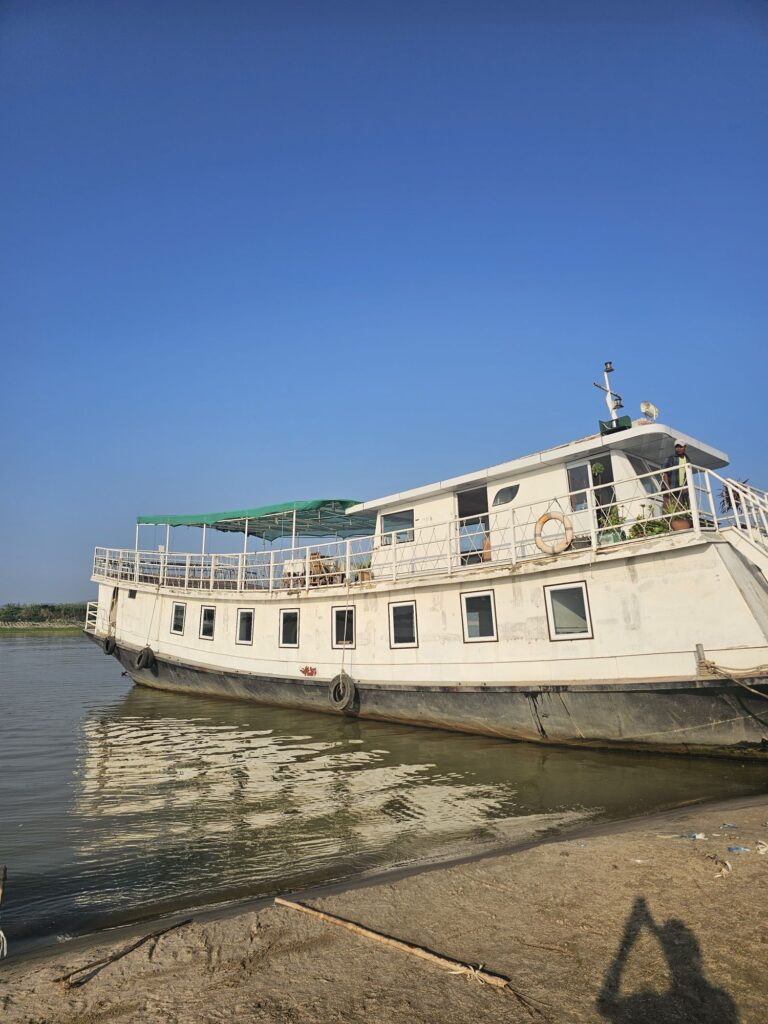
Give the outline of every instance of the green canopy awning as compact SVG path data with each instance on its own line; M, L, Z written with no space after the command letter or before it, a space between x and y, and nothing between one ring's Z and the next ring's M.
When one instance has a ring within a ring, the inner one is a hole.
M244 532L268 540L272 540L292 535L295 515L295 536L314 537L348 537L369 535L375 532L375 515L347 515L345 510L359 502L349 499L318 499L306 501L298 501L254 508L194 515L150 515L137 517L137 525L160 525L200 527L205 526L221 531Z

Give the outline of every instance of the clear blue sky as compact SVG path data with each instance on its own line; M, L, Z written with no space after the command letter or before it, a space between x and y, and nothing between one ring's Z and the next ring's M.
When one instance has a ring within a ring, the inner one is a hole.
M131 545L136 513L197 511L316 496L372 497L487 465L591 432L604 409L591 382L610 357L630 414L645 397L662 407L662 419L731 453L734 474L768 487L765 432L768 211L768 5L761 0L498 2L313 2L4 0L0 8L0 293L2 472L0 491L0 601L83 599L92 593L88 570L93 544Z

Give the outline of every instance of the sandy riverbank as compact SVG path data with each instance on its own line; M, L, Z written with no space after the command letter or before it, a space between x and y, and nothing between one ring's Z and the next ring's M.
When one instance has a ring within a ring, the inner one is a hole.
M131 943L126 937L63 946L44 956L6 963L0 971L0 1003L5 1021L32 1024L95 1024L102 1021L171 1022L382 1022L398 1020L444 1024L473 1021L672 1022L763 1024L768 1016L768 856L757 853L758 840L768 841L767 796L688 808L626 823L589 827L565 838L541 842L520 850L298 898L317 908L502 975L542 1012L531 1014L514 996L285 908L270 905L234 913L203 915L107 966L80 987L67 989L54 978ZM730 861L732 873L718 879L720 867L708 854ZM728 853L728 846L750 846L750 853ZM702 832L706 839L680 838Z

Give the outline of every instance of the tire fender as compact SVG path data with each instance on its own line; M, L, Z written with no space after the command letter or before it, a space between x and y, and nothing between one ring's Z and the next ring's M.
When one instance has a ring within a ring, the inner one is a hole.
M330 705L336 710L349 714L357 698L357 689L354 681L347 673L343 672L333 678L329 684L328 695Z
M107 655L113 655L117 649L117 645L116 640L114 636L110 635L105 639L104 646L104 653Z
M139 652L136 658L136 668L140 670L149 669L151 670L156 664L156 659L154 653L148 645Z

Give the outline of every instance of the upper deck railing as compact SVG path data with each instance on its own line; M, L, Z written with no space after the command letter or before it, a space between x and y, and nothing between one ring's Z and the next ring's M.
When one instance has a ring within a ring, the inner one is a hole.
M349 588L373 582L438 575L453 576L473 567L509 565L580 549L605 550L619 543L628 545L684 528L698 534L735 528L768 553L768 494L689 463L686 484L680 488L673 469L669 481L662 470L616 481L592 483L584 489L520 506L510 503L482 515L373 536L230 554L175 552L96 548L92 575L99 580L115 580L185 591L295 591L324 586Z

